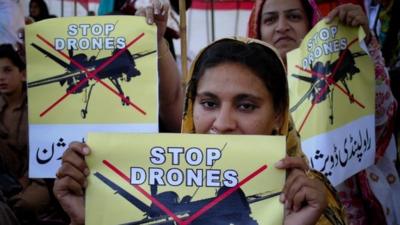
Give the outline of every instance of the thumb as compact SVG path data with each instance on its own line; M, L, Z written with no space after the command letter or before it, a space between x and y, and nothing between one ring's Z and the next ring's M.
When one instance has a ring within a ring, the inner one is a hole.
M331 10L325 18L325 22L328 24L330 24L334 18L338 15L339 11L339 7L334 8L332 11Z

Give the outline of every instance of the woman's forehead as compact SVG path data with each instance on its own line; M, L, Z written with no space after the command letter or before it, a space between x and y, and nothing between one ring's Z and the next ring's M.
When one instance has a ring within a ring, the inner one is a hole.
M233 92L246 90L249 94L253 93L255 96L261 88L267 90L263 81L249 68L247 66L240 63L222 63L213 67L206 69L200 79L197 89L197 93L204 92L227 92L225 91Z
M263 7L263 12L271 12L299 10L304 10L302 5L301 0L266 0Z

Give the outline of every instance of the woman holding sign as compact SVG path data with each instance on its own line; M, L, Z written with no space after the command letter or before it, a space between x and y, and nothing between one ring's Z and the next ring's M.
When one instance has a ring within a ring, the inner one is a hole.
M338 17L341 22L347 25L355 27L361 26L367 35L365 40L370 54L375 63L376 91L375 121L376 145L376 155L375 160L376 164L352 177L337 188L347 210L350 222L356 224L399 224L399 209L392 193L399 193L399 190L395 188L399 181L395 179L397 172L392 159L388 158L388 154L396 154L395 146L390 144L393 132L394 114L397 105L390 90L390 79L384 67L384 62L378 42L368 26L368 19L360 6L352 4L343 4L332 10L327 16L328 24L334 17ZM249 21L249 36L265 41L275 46L280 52L281 57L286 61L286 53L298 47L307 33L321 17L316 4L314 0L257 0Z
M191 71L192 77L187 91L183 125L183 133L228 134L287 135L292 128L288 118L288 94L285 68L276 51L265 43L250 39L241 40L229 39L223 39L212 44L202 51L193 64ZM332 189L327 184L322 175L310 171L303 157L297 136L288 136L287 143L287 157L276 163L277 168L288 170L288 176L280 200L285 206L284 224L345 224L340 205L332 193ZM60 203L71 218L72 224L84 224L84 189L87 184L86 177L89 173L84 157L90 153L89 147L82 143L72 143L69 148L64 154L62 167L58 170L54 191Z

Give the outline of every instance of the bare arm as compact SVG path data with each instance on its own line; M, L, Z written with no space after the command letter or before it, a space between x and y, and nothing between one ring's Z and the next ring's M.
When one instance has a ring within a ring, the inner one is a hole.
M173 132L180 132L181 123L182 119L183 101L183 92L179 72L175 61L170 51L166 39L161 39L158 45L159 59L158 63L159 69L159 86L160 118L164 123L167 130Z
M177 65L169 49L169 47L166 41L163 37L165 33L168 16L169 4L168 2L161 0L152 0L148 6L137 9L136 15L146 16L147 23L151 24L156 23L157 27L158 53L159 91L159 99L160 109L159 107L160 118L164 123L167 130L173 132L179 132L181 124L183 103L183 92L180 80L180 76Z

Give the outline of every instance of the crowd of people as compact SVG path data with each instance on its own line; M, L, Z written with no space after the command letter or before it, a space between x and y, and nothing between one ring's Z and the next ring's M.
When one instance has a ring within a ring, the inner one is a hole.
M159 114L163 132L199 133L204 134L228 134L281 135L286 136L286 157L276 163L276 168L288 171L286 181L279 199L285 207L284 224L324 224L341 225L386 224L393 225L400 224L400 207L397 201L400 197L398 144L400 140L397 104L396 98L399 94L400 50L398 16L393 13L400 9L399 1L349 0L338 0L324 8L315 0L255 0L248 24L248 37L225 38L210 44L201 51L192 63L189 82L183 88L181 84L181 76L173 54L165 37L170 7L167 1L153 0L150 5L129 12L146 18L147 23L157 25L159 92ZM298 47L303 39L316 23L324 18L328 24L336 17L347 26L361 27L366 34L365 43L375 68L375 118L376 150L375 163L333 188L324 175L311 169L301 147L301 141L289 111L289 93L286 72L286 56L288 52ZM29 179L28 174L28 133L26 82L26 63L20 47L23 41L18 34L24 25L0 21L0 222L5 225L26 224L85 224L85 208L84 195L89 173L85 158L92 150L85 143L72 142L62 157L62 165L56 175L57 179ZM29 18L26 23L52 18L44 0L31 0ZM20 10L18 0L0 0L0 11L7 12L9 21L13 21L15 10ZM115 5L126 9L132 1L116 1Z

